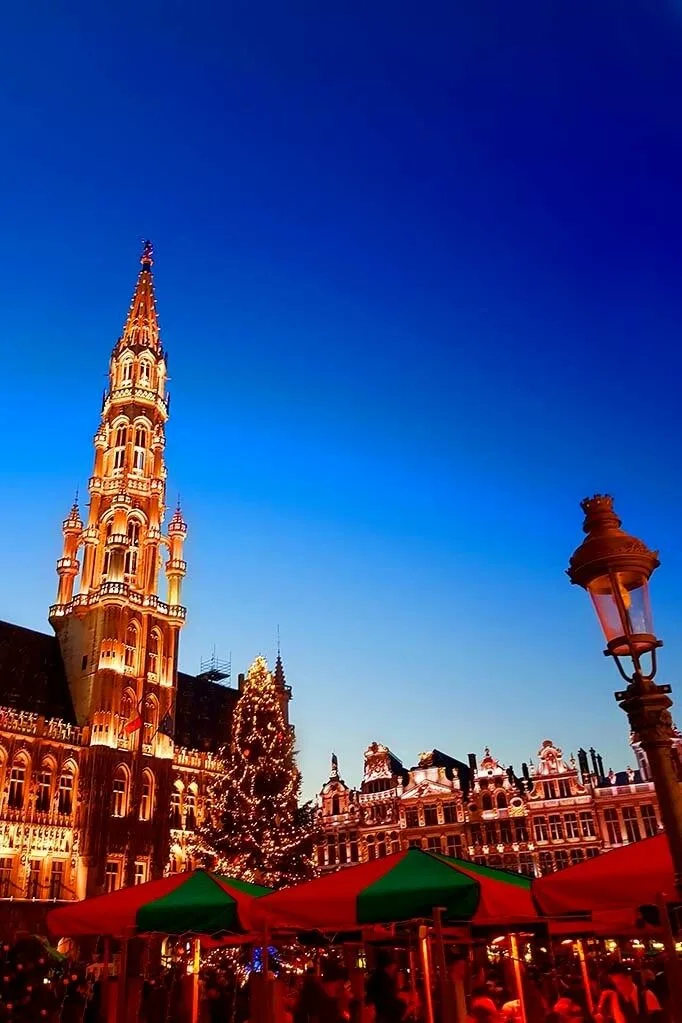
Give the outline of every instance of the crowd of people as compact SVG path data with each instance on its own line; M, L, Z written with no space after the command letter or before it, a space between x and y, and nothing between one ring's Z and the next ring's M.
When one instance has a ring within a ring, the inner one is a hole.
M279 971L276 1004L277 1023L427 1023L427 997L437 1023L449 1018L442 1012L440 983L427 994L419 977L409 971L409 958L401 951L374 949L369 971L348 970L333 953L300 974ZM663 968L656 959L642 959L635 966L618 961L592 962L589 998L576 960L568 958L548 969L524 969L524 998L527 1023L665 1023L667 996ZM0 1021L51 1023L94 1023L102 1018L103 964L100 956L81 963L56 956L37 941L26 945L4 946L0 970ZM521 1010L512 963L508 958L474 967L468 960L453 958L447 968L449 998L459 988L468 1023L520 1023ZM255 971L245 981L228 968L203 968L200 977L200 1023L249 1023L254 1002L252 988L260 979ZM147 973L139 988L139 1023L187 1023L188 1011L186 963L179 961Z

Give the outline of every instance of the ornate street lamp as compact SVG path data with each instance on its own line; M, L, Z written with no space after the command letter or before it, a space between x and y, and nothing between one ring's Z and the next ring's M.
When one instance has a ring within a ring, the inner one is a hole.
M572 583L582 586L590 595L606 640L605 654L613 657L627 688L615 694L618 703L628 716L631 729L646 754L672 856L678 893L682 899L682 789L672 745L674 731L671 713L670 685L655 684L657 648L663 644L655 637L649 597L649 579L660 563L657 552L652 551L640 540L625 532L613 508L613 499L607 495L596 495L580 503L585 515L583 527L586 537L571 557L567 573Z

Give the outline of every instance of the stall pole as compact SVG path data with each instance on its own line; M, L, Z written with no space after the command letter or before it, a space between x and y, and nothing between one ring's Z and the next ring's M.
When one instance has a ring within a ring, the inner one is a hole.
M434 1017L432 995L432 976L429 945L428 931L428 927L419 927L419 947L423 980L424 988L424 1001L426 1016L426 1023L434 1023Z
M527 1019L524 990L523 985L523 973L520 958L518 935L514 933L509 935L510 947L519 1001L520 1015L521 1023L527 1023Z
M200 966L201 962L200 957L201 950L200 939L196 936L192 942L193 961L192 966L191 1016L191 1023L198 1023L199 1019L200 985Z
M578 955L583 983L584 987L589 1014L594 1015L594 1004L590 979L587 964L583 940L578 938L575 942L575 947Z

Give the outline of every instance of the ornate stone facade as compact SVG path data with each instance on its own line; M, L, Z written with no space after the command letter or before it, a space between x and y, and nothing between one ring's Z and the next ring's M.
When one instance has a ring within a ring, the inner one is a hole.
M466 764L436 750L420 755L417 766L407 769L387 747L373 742L365 752L363 780L358 789L349 787L340 777L337 758L333 755L331 774L318 799L319 838L316 855L319 870L331 870L415 846L534 876L562 868L613 847L656 834L660 828L660 817L654 790L641 749L633 742L639 767L618 773L604 771L601 758L593 749L565 759L562 750L546 739L541 746L535 763L523 764L520 777L500 764L486 748L481 760L471 753ZM675 740L675 758L682 764L682 737Z

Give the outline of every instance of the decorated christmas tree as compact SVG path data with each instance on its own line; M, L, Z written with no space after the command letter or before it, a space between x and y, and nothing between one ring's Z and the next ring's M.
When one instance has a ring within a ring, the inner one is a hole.
M223 751L227 771L213 786L210 793L210 811L198 836L197 851L217 869L228 875L272 887L293 884L312 876L312 812L308 806L299 807L300 775L296 764L292 728L288 725L285 712L287 696L280 661L274 679L263 657L258 657L250 667L234 711L230 744Z

